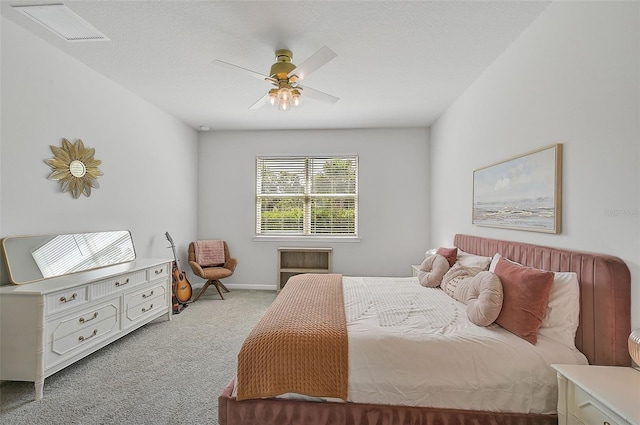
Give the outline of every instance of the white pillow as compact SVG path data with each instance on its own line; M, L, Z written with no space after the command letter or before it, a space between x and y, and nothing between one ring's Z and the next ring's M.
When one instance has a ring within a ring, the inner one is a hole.
M497 264L500 258L502 257L501 254L497 253L493 256L493 257L489 266L489 271L494 272Z
M490 264L493 258L491 257L480 256L468 253L458 248L456 263L460 263L463 267L474 269L478 272L488 270Z
M554 281L551 290L546 311L539 329L538 334L571 348L575 348L575 336L579 322L580 298L578 278L576 272L554 272ZM500 254L495 254L493 259L488 270L494 272L497 263L501 256Z
M553 340L571 348L575 348L575 336L579 322L580 298L579 284L576 272L554 272L554 282L551 291L546 311L539 329L538 334Z

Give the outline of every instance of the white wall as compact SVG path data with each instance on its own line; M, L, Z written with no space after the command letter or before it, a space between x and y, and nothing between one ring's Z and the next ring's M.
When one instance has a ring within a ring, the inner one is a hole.
M455 232L612 254L623 259L632 272L632 327L640 328L640 111L639 106L640 4L635 2L554 2L540 16L431 128L431 165L432 173L431 229L433 246L450 243ZM471 225L472 199L472 174L474 170L559 141L564 144L562 234L555 235L478 227Z
M197 233L196 192L197 132L179 121L2 17L1 40L1 105L2 111L0 155L0 237L6 236L125 229L131 229L138 257L173 258L163 233L170 232L185 258L182 264L186 266L186 245ZM72 141L81 138L87 147L95 148L95 158L103 161L100 170L105 174L97 180L101 187L92 191L91 196L74 199L68 192L61 193L57 182L46 179L52 169L43 160L54 157L48 145L60 146L63 137Z
M275 288L277 273L277 246L329 246L333 248L334 271L347 275L390 276L411 276L411 264L420 263L428 246L429 150L427 129L371 129L367 130L253 131L202 133L199 146L199 218L198 231L200 239L226 239L232 253L240 261L235 274L226 280L233 286L252 288ZM342 153L357 154L359 158L359 226L360 242L254 241L255 229L255 163L257 155L324 154L338 154Z

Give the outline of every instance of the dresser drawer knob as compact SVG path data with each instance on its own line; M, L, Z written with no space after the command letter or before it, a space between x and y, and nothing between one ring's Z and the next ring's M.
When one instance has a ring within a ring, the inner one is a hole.
M156 275L164 273L163 272L163 268L162 268L158 270L155 270L155 273Z
M144 294L143 293L142 298L147 298L153 296L154 292L153 290L148 294Z
M94 312L94 313L90 318L86 319L83 317L79 318L79 322L81 323L85 323L89 321L93 320L98 317L98 312Z
M79 336L78 340L81 342L85 341L97 335L98 330L96 329L94 329L92 333L88 336L87 337L80 335L82 336Z
M147 309L143 307L141 310L143 313L147 311L149 311L153 308L153 304L151 304L148 309Z
M64 297L64 296L60 298L60 302L63 303L69 302L75 300L77 297L78 296L77 293L73 293L71 297L69 298Z
M117 286L117 287L125 285L129 283L129 278L128 278L122 283L118 281L115 282L115 286Z

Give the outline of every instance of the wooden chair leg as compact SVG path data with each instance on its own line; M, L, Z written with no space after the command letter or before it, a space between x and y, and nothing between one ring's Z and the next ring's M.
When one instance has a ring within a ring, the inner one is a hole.
M219 294L222 299L223 301L224 299L224 297L221 290L221 286L223 286L221 282L219 280L215 280L214 282L214 286L215 286Z
M197 301L200 297L206 290L211 284L213 282L210 280L208 280L203 286L198 293L193 301L193 302Z
M197 301L210 285L213 284L216 288L221 298L224 300L224 297L222 291L226 292L230 292L220 281L216 279L217 280L209 280L205 283L196 296L193 300L192 302L193 302Z

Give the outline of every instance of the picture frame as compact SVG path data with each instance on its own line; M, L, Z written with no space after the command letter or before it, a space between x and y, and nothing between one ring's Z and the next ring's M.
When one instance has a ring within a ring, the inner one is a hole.
M472 221L473 225L557 234L561 233L562 175L562 144L558 143L473 171L473 216Z

